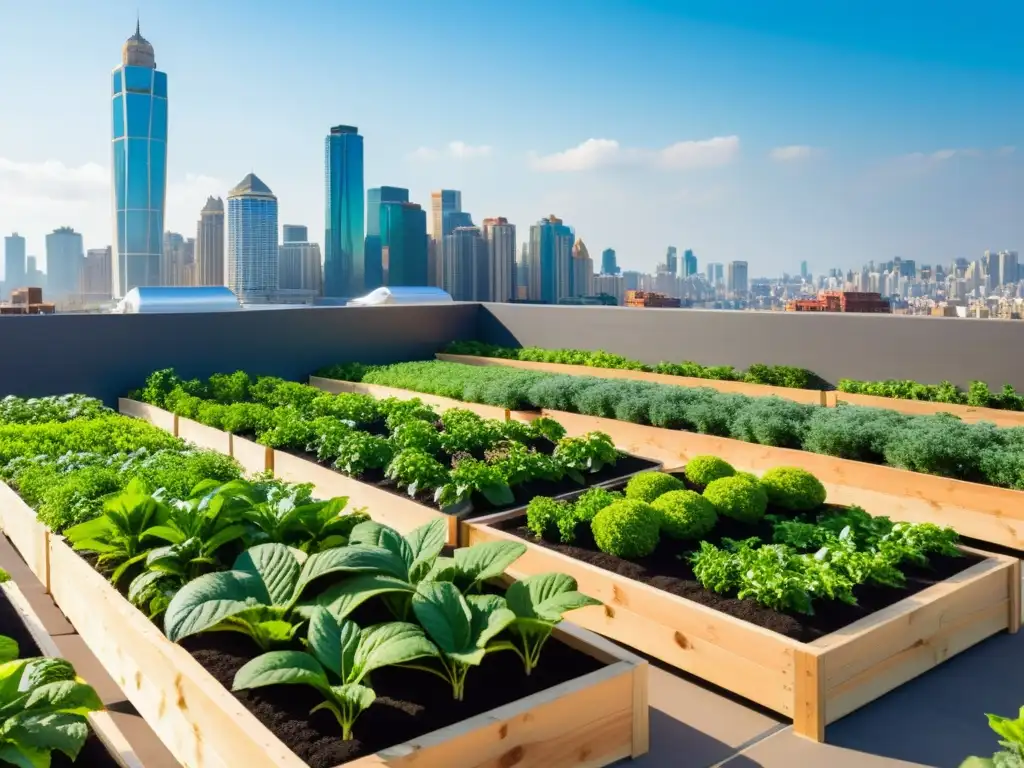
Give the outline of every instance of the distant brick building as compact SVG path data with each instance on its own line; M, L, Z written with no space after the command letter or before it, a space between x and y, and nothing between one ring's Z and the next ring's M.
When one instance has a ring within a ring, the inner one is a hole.
M824 291L812 299L800 299L787 302L785 311L818 312L892 313L891 304L878 293L866 292Z
M630 307L665 308L681 308L681 300L678 298L674 298L658 293L635 290L628 290L625 296L625 306Z

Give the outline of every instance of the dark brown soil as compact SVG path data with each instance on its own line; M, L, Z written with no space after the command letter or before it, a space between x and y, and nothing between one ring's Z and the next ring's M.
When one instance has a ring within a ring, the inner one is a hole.
M43 655L12 604L8 600L2 591L0 591L0 633L15 640L19 647L19 658L37 657ZM52 753L51 768L68 768L73 765L82 768L117 768L117 764L96 736L91 732L76 760L72 762L65 754L58 752Z
M967 569L983 559L977 555L966 555L962 557L931 556L928 568L906 564L900 568L908 578L906 586L900 589L863 585L855 586L856 606L836 601L815 600L814 615L792 614L775 611L754 602L712 592L702 587L695 577L687 556L699 547L695 544L664 539L649 557L631 561L606 554L598 549L588 526L578 526L574 543L569 544L537 539L525 526L525 515L496 524L497 527L523 539L581 561L682 597L802 642L811 642ZM738 540L753 537L768 539L771 535L771 525L767 523L751 526L721 517L714 531L704 540L717 545L723 537ZM781 511L769 509L769 514Z
M454 701L449 684L427 672L387 667L373 673L372 685L379 698L355 723L353 740L343 742L339 725L331 713L322 710L310 716L309 711L323 700L310 686L284 685L237 692L236 697L269 729L312 768L330 768L393 745L399 744L600 669L602 665L592 658L550 639L542 654L540 664L528 678L518 657L509 652L494 653L468 675L464 701ZM248 638L234 633L222 632L188 638L181 644L229 691L237 671L260 652Z
M490 503L482 495L474 494L472 498L472 509L457 516L467 520L500 511L524 507L532 499L538 496L557 496L581 491L600 484L606 484L633 473L656 468L658 463L625 453L616 464L606 466L598 472L584 475L585 485L581 485L568 477L556 482L538 480L527 482L512 489L515 500L512 504L499 507ZM396 486L393 481L385 479L381 470L367 472L356 479L404 498L410 498L405 490ZM321 461L312 453L290 449L281 449L286 452L337 472L345 474L333 468L330 461ZM425 506L438 509L433 500L433 490L415 495L412 500Z

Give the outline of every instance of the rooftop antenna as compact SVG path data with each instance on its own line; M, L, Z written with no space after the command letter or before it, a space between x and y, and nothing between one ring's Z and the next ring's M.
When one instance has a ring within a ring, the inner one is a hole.
M140 26L140 14L138 8L137 9L137 20L136 35L140 37L141 37Z

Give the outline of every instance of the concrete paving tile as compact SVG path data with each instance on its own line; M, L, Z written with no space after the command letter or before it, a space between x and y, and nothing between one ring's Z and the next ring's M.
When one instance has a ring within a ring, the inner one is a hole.
M920 768L931 764L905 761L871 754L828 744L819 744L795 735L791 728L786 728L756 743L720 764L722 768ZM689 762L679 762L677 766L690 766Z
M17 550L7 537L0 533L0 568L4 569L18 585L21 590L26 593L33 591L46 591L44 586L28 567Z

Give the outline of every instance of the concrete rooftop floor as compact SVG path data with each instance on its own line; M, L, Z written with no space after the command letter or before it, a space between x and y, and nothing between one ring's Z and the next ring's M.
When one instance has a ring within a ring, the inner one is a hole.
M776 715L655 662L649 668L650 752L639 759L618 763L631 768L754 768L906 768L913 765L957 768L968 754L988 756L998 748L995 735L987 728L986 712L1013 716L1024 703L1024 632L1013 635L994 636L827 728L825 745L794 736L790 724ZM62 650L91 681L148 768L175 768L176 763L82 642L6 538L0 534L0 565L10 573Z

